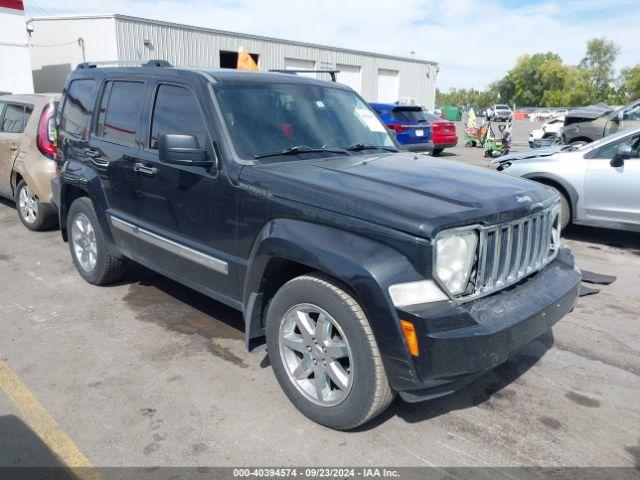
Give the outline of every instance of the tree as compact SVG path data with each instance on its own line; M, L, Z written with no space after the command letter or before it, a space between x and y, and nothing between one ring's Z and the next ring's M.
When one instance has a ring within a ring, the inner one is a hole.
M612 92L611 84L614 78L614 65L620 49L614 42L608 41L604 37L588 40L586 54L579 65L588 72L590 82L595 88L600 99L604 101Z
M616 83L617 85L615 99L612 103L624 104L636 99L640 98L640 64L633 67L628 67L622 69Z

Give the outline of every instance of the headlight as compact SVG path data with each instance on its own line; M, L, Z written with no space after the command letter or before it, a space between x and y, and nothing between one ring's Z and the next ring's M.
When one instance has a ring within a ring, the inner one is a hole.
M438 236L435 245L435 275L451 294L455 295L464 293L468 283L476 253L477 239L477 232L473 230L451 233L445 233Z

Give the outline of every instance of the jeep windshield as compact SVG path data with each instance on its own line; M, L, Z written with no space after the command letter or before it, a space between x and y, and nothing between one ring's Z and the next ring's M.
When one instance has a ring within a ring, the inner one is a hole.
M330 86L321 86L305 84L267 83L263 84L238 84L220 85L215 88L216 96L236 153L243 159L250 160L260 159L279 160L327 156L396 151L396 147L385 126L367 105L353 92Z

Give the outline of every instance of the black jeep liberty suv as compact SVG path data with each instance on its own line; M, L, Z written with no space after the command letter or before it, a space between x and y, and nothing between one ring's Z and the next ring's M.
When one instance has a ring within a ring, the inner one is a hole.
M544 185L457 163L403 151L367 103L346 86L288 74L175 68L160 60L136 67L109 67L82 63L68 78L58 114L60 179L53 181L63 238L68 241L74 263L83 279L99 286L122 278L128 258L243 312L246 342L250 350L266 345L273 370L288 399L306 416L333 429L353 429L381 413L398 393L405 401L416 402L451 393L501 363L542 334L575 306L581 276L568 249L560 245L560 211L558 194Z

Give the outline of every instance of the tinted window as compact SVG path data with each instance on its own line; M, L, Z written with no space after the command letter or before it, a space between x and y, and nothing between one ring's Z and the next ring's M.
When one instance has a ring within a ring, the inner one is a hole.
M422 111L419 109L394 109L392 112L392 117L396 120L402 122L421 122L425 121Z
M137 82L109 81L106 85L101 99L96 128L96 136L101 137L106 140L135 145L135 140L139 116L143 101L145 84Z
M26 124L25 117L25 108L23 105L7 104L2 121L2 125L0 127L0 131L8 133L22 133L24 129L24 125Z
M638 104L625 110L623 114L623 120L640 120L640 104Z
M85 139L88 137L88 128L90 122L96 85L95 79L85 79L83 80L77 80L72 82L67 92L66 97L60 119L60 129L72 135L81 137Z
M197 136L200 147L207 147L207 132L197 99L191 90L186 88L170 85L160 85L157 92L152 120L149 148L158 149L160 136L164 134L188 134Z
M304 146L314 148L339 148L363 144L385 147L393 147L393 143L383 123L354 92L325 86L305 84L293 84L265 82L264 84L226 84L216 87L216 93L225 123L228 129L236 151L242 158L251 159L258 155L276 152L296 146ZM327 155L326 151L316 155Z

